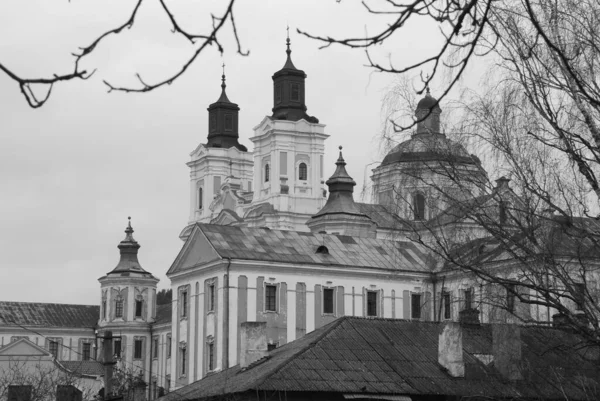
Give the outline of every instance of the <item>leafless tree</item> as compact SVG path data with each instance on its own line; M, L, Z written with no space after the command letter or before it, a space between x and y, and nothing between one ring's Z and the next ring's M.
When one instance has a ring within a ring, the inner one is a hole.
M225 25L229 22L237 45L237 53L247 56L248 52L243 50L237 30L234 10L235 0L228 0L223 9L216 13L211 14L202 24L204 33L194 33L179 23L176 15L171 11L167 0L159 0L162 10L171 23L173 34L180 35L189 41L190 45L194 49L191 56L173 73L156 82L146 82L138 73L136 76L140 85L136 87L127 87L114 85L109 82L104 81L109 91L136 92L147 92L163 86L169 85L183 74L207 47L215 45L221 54L225 49L219 39L219 35ZM95 39L73 52L73 64L70 72L62 73L51 73L46 76L32 77L25 77L0 59L0 70L19 85L20 90L29 105L33 108L41 107L49 98L55 84L78 79L85 80L90 78L95 72L82 69L80 65L82 61L96 50L101 43L105 42L107 38L119 34L135 25L143 0L137 0L132 9L126 12L127 17L118 25L97 35ZM43 96L36 95L34 89L37 85L44 88L45 92Z

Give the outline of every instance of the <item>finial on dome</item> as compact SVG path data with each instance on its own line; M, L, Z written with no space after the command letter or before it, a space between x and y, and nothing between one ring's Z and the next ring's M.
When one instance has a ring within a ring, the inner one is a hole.
M287 48L286 52L288 56L289 57L291 53L290 44L289 29L289 24L286 29L287 31L287 38L286 40Z
M128 216L128 225L126 228L125 232L127 235L126 240L131 236L134 231L131 225L131 218L132 217ZM133 240L133 238L130 239Z
M226 87L226 85L225 80L226 82L225 69L225 63L223 63L222 66L223 71L222 74L222 84L221 86L224 91Z
M343 157L342 152L342 147L340 144L339 148L340 152L339 153L339 157L336 163L336 165L341 166L339 165L345 166L346 164L346 163Z

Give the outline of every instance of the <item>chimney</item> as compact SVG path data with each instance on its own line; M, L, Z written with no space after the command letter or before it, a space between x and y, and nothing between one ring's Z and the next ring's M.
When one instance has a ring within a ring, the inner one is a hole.
M521 364L521 345L520 326L516 324L492 324L492 341L494 361L494 365L503 378L510 381L514 381L522 379Z
M243 322L241 325L241 339L240 362L240 367L245 368L252 363L264 357L268 354L267 347L267 335L266 330L267 322Z
M464 377L465 371L465 367L463 359L463 341L462 331L459 323L455 322L449 322L442 326L439 333L438 352L438 361L448 372L453 377Z

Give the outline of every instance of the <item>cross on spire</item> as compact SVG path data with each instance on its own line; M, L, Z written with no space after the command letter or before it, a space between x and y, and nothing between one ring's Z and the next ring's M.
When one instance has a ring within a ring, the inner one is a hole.
M222 84L221 86L224 90L226 86L225 82L226 78L225 73L225 63L223 63L222 66L223 71L222 74Z
M291 52L290 45L289 28L289 24L286 29L287 31L287 38L286 40L287 48L286 52L288 55L289 56Z

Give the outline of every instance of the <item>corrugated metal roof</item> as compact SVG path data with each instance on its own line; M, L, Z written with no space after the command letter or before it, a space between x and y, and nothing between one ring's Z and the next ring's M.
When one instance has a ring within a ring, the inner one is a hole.
M100 307L95 305L84 305L41 303L11 302L0 301L0 317L6 325L16 324L26 326L60 327L79 328L90 328L95 327L99 319Z
M492 353L491 325L463 327L463 344L465 367L465 378L452 378L438 363L438 323L397 320L344 317L301 338L274 350L266 357L245 369L236 366L179 389L161 400L198 400L217 395L222 396L249 391L322 392L350 394L423 395L443 395L473 397L512 398L517 397L538 399L540 395L550 398L588 399L590 392L600 390L600 365L584 357L576 350L581 348L581 338L564 331L539 327L521 327L521 333L523 366L526 366L523 380L511 383L504 380L491 364L486 364L473 356L472 351ZM586 387L576 385L585 380Z
M309 233L301 233L293 231L282 231L259 228L251 228L202 224L197 224L198 228L204 233L217 252L221 257L228 258L277 262L345 266L349 267L374 268L422 272L430 272L427 253L416 244L408 241L397 241L327 234ZM316 253L317 248L324 244L328 250L328 254Z

